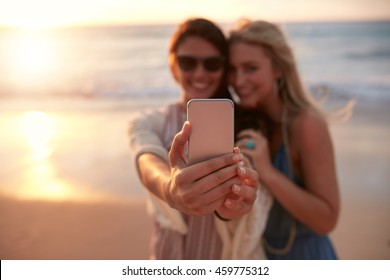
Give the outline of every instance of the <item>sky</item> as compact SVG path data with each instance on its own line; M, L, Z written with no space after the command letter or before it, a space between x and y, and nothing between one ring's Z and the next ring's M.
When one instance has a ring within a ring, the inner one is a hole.
M0 0L0 26L15 26L25 28L41 28L62 25L142 24L175 23L192 16L201 16L220 22L232 22L241 17L246 17L252 19L262 19L281 22L294 21L330 21L390 19L390 0Z

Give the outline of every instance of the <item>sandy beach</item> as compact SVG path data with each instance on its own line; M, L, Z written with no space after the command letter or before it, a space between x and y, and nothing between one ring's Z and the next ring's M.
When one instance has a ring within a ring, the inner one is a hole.
M82 104L76 109L69 110L46 105L25 106L13 101L2 107L0 126L1 142L0 181L0 259L93 259L148 259L148 244L151 228L151 221L146 212L144 191L136 175L127 144L126 131L126 122L131 112L148 106L150 100L141 102L136 101L119 105L111 106L109 110L97 109L92 110ZM390 259L390 225L389 221L390 207L390 149L388 144L390 137L390 115L387 104L357 104L354 115L348 123L330 125L335 148L342 203L341 214L337 227L331 235L340 259ZM168 102L155 98L152 107ZM34 113L28 114L26 107L34 109ZM39 134L47 137L30 136ZM34 131L28 131L33 125Z

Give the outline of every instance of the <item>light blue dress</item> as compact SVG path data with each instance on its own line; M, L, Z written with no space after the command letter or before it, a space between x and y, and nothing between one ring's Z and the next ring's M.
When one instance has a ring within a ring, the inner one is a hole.
M268 259L303 260L337 259L337 257L331 241L327 235L319 235L304 225L297 221L296 222L296 236L290 250L283 254L274 254L268 251L266 251ZM268 244L274 248L284 248L287 243L291 228L293 224L293 220L289 213L275 200L274 201L269 216L264 236ZM289 176L289 160L286 151L285 146L282 144L272 160L273 166L287 176ZM294 180L296 184L303 188L303 184L297 180Z

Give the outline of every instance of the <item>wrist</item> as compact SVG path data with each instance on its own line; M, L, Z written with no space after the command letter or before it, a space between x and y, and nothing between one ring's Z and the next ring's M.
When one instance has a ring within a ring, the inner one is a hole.
M265 184L269 179L272 172L272 168L263 165L262 167L261 164L259 168L257 165L255 169L258 171L259 179L259 181L263 184Z
M262 185L267 187L268 190L268 186L272 186L274 185L273 181L274 182L276 174L276 168L275 170L272 166L269 168L263 169L262 172L259 172L259 180Z
M230 221L232 220L223 217L219 214L217 210L215 210L214 213L215 216L219 219L226 222Z
M164 185L163 183L161 187L162 199L171 207L173 207L173 200L171 196L170 189L170 185L171 181L169 179Z

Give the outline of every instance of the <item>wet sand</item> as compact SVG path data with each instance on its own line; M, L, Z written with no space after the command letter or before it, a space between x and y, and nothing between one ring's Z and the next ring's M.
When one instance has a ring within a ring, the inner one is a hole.
M128 199L124 201L80 202L69 201L65 202L57 202L0 198L0 205L1 214L0 221L1 232L0 237L0 259L39 259L82 260L86 259L99 260L148 259L148 243L151 224L146 214L143 200Z

